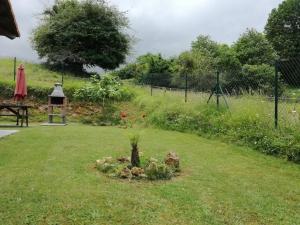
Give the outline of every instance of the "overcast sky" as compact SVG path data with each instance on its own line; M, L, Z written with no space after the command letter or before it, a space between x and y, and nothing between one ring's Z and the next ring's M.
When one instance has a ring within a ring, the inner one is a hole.
M269 14L273 8L277 7L282 0L109 0L107 1L116 6L122 11L126 11L130 21L131 33L135 36L137 40L132 49L131 58L150 52L155 53L161 52L165 56L171 56L179 54L181 51L188 50L192 41L200 34L210 35L216 41L230 44L234 42L246 28L255 28L260 31L263 31L265 25ZM52 0L11 0L21 34L21 38L12 41L4 37L0 37L0 57L15 56L21 59L31 61L38 61L38 56L32 48L29 40L32 29L38 24L38 15L42 12L44 8L51 5L54 1Z

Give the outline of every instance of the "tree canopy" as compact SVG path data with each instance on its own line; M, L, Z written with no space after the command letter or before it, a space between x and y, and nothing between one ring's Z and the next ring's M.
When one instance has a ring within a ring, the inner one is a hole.
M299 57L300 55L300 0L286 0L281 3L277 9L273 9L268 19L267 24L265 28L266 35L268 39L273 45L275 49L281 58L289 59L290 58Z
M242 64L254 65L261 64L266 64L273 65L276 58L276 53L272 46L266 38L265 35L259 32L254 29L247 29L247 31L241 35L239 39L237 41L233 46L234 49L237 57L241 63Z
M37 51L40 57L46 59L47 64L57 66L63 65L67 69L82 72L83 65L92 66L98 66L104 69L114 69L124 62L130 47L130 37L124 32L128 25L128 21L124 14L120 12L115 8L110 6L103 0L56 0L53 7L44 11L42 15L41 23L33 32L32 40L34 49Z

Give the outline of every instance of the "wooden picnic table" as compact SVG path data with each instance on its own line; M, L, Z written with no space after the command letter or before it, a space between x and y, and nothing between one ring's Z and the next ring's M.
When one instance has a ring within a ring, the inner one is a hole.
M16 125L19 126L23 127L24 122L26 122L26 126L28 127L28 117L29 119L28 109L32 107L31 106L20 104L5 104L7 103L1 104L0 102L0 117L5 116L11 116L16 117Z

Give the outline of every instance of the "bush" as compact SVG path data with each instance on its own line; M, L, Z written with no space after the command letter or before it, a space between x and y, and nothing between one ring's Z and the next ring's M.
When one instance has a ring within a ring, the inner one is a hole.
M111 75L107 75L102 78L102 79L98 76L94 76L91 78L91 82L89 83L84 87L75 91L74 95L75 99L80 101L87 102L102 103L103 105L107 102L118 101L125 101L130 100L133 96L134 95L132 91L122 85L118 78Z
M275 71L274 67L266 64L258 65L249 65L245 64L241 71L236 71L233 73L223 74L225 75L223 87L230 92L235 92L241 94L242 90L244 92L251 93L254 91L258 91L265 94L272 95L274 91L274 77Z
M145 173L150 180L167 180L171 179L174 175L173 174L173 170L168 166L164 163L152 161L149 161L145 168Z

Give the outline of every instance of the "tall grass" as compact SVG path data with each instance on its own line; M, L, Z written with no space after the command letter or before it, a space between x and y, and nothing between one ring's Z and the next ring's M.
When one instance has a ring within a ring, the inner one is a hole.
M210 94L206 93L189 93L188 103L184 103L184 93L179 91L174 92L157 89L153 90L153 96L150 96L150 92L148 88L144 87L136 88L140 96L136 98L135 103L144 111L148 113L147 120L148 123L157 127L165 129L187 132L191 132L211 137L222 137L224 140L233 141L240 144L247 145L264 153L283 157L295 162L300 162L300 136L299 121L287 110L282 110L281 117L289 118L290 122L281 123L279 130L274 129L274 102L270 99L260 95L247 95L226 97L228 104L228 108L223 99L218 109L214 98L210 104L206 104ZM294 104L286 103L285 109L288 107L292 108Z

